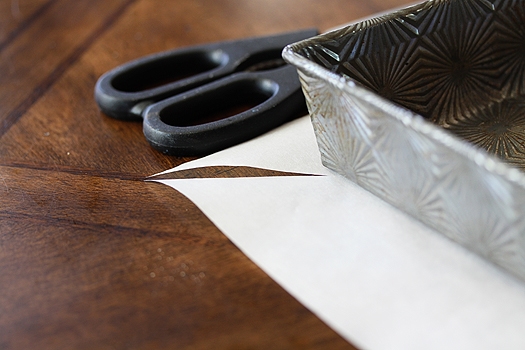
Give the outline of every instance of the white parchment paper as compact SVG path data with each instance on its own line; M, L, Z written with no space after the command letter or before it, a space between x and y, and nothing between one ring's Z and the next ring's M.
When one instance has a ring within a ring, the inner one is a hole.
M347 180L325 169L321 164L311 124L306 116L249 142L181 166L170 171L213 165L243 165L292 172L323 175L243 178L154 180L172 187L192 200L229 239L285 289L334 329L357 346L369 349L525 349L525 284L403 213Z

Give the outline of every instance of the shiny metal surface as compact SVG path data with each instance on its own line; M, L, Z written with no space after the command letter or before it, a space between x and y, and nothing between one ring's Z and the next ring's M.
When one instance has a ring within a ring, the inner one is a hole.
M525 280L525 176L522 171L525 165L525 2L519 0L432 0L400 11L352 25L287 47L283 53L284 58L298 68L324 164L454 240Z

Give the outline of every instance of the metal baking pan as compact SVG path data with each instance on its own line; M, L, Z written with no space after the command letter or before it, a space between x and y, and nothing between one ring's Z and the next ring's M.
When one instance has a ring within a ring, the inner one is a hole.
M346 177L452 239L525 280L525 127L525 0L438 0L426 2L342 28L286 47L282 56L298 69L324 165Z

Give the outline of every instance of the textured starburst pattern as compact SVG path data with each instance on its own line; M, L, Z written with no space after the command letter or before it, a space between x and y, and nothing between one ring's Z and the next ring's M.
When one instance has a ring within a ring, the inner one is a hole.
M513 165L525 170L525 98L519 99L508 99L491 105L470 118L447 127L450 131L463 138L484 149L488 152Z
M292 46L284 53L285 59L298 67L324 164L466 247L525 279L525 175L521 170L525 169L525 0L431 0L399 12L362 22Z
M459 0L437 0L418 5L412 11L370 20L345 28L330 34L329 38L310 46L302 47L299 53L333 72L349 77L370 90L431 120L439 125L445 126L470 117L489 103L502 100L506 96L525 95L525 7L521 1Z
M495 33L491 30L492 16L488 15L470 22L468 26L459 28L458 24L445 28L440 32L435 32L421 38L419 55L417 60L420 64L418 78L419 84L424 84L425 107L419 113L441 125L446 125L452 122L466 118L476 112L477 108L485 103L485 101L498 99L500 95L498 80L499 73L494 60L494 53L492 49Z
M415 52L418 48L417 41L412 40L406 43L402 43L397 46L393 46L383 52L373 52L369 55L359 57L350 62L342 62L338 69L340 73L351 76L363 85L382 96L392 101L414 110L422 110L426 105L426 101L422 93L426 87L423 81L419 82L412 72L417 64Z
M521 95L525 95L525 81L523 78L525 74L525 9L521 2L516 2L503 7L499 13L498 11L496 16L498 20L495 23L496 31L498 35L496 46L497 56L496 60L502 73L502 84L501 88L505 95L511 97L516 97Z
M356 183L373 187L380 185L376 182L382 178L381 169L374 158L371 138L373 132L370 126L370 120L367 116L359 101L343 93L338 89L299 72L302 84L308 84L309 88L305 93L311 116L317 116L311 120L316 134L324 136L317 138L319 148L323 150L322 157L325 166L349 178ZM334 115L345 115L347 118L330 118ZM328 132L335 129L336 133Z

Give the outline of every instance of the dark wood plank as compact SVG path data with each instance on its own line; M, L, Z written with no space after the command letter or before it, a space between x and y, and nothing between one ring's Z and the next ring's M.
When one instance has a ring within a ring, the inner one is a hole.
M21 34L25 30L39 17L43 15L55 0L39 0L27 1L12 0L0 2L0 52L8 45L15 40L17 36Z
M38 218L44 220L69 220L90 225L106 225L146 230L167 232L175 228L182 223L186 225L198 225L202 218L200 214L196 218L187 215L185 209L189 205L184 197L176 193L165 191L164 186L139 180L132 181L58 172L51 170L37 170L14 167L0 167L1 181L0 212L15 216L19 215ZM132 205L138 201L146 205ZM169 220L157 220L157 217L163 217ZM195 227L195 231L199 232L200 228Z
M225 248L220 244L195 240L190 244L185 235L118 229L108 226L88 227L68 221L51 221L22 217L10 218L8 227L4 227L0 240L4 251L0 256L2 266L0 304L0 348L35 349L185 348L223 348L242 347L271 348L276 344L287 348L317 345L326 348L345 348L346 344L340 341L296 301L285 293L237 250Z
M323 345L332 348L347 347L344 343L243 256L188 200L167 187L154 183L100 178L47 171L0 167L2 176L0 198L0 220L4 223L0 237L0 264L4 273L0 274L0 348L25 348L35 344L40 348L101 348L105 346L149 348L154 346L165 347L175 342L180 347L186 346L208 348L212 339L214 345L225 348L236 345L270 346L276 342L292 347L303 343ZM294 324L296 331L284 328L285 324ZM147 204L143 206L129 206L136 202Z
M23 3L24 17L16 21L3 22L7 15L0 14L5 45L0 54L0 259L0 349L133 349L174 348L203 349L216 348L343 349L352 347L287 293L250 261L184 196L163 185L142 181L145 177L192 159L165 156L151 149L143 137L140 123L130 123L114 120L101 114L93 99L93 85L103 72L131 59L162 50L208 42L275 33L315 26L322 30L401 4L402 0L375 1L343 0L271 0L259 1L229 0L162 0L35 0ZM217 167L183 172L179 177L270 176L279 174L241 167Z
M107 0L79 1L57 0L45 12L45 16L40 16L10 45L0 52L0 74L2 81L0 88L0 136L4 134L62 75L83 53L113 22L133 0Z

